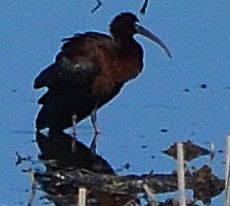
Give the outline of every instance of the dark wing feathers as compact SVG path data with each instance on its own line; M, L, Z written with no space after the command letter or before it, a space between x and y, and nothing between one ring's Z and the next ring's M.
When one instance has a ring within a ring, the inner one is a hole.
M101 34L94 32L89 32L84 34L77 34L70 38L63 39L64 43L61 49L61 52L57 55L55 63L49 66L44 70L35 78L34 83L34 88L39 89L37 88L47 87L50 89L57 90L74 89L78 89L87 85L91 83L95 77L101 71L101 66L94 62L89 58L83 56L88 52L85 46L87 42L93 41L97 38L110 38L106 35Z
M74 40L78 40L82 41L82 39L90 37L91 38L97 39L100 38L111 38L106 34L99 33L97 32L86 32L84 33L79 33L75 34L71 37L69 37L62 39L62 43L63 42L67 43Z
M37 88L48 87L49 89L58 90L73 90L78 89L85 86L86 85L91 83L95 77L100 71L101 69L99 65L93 64L91 62L79 64L74 64L72 63L64 57L61 58L63 59L53 64L48 67L43 71L35 78L34 83L34 88L39 89ZM62 61L62 63L59 62Z
M55 64L53 64L51 65L45 69L36 77L34 81L34 85L33 85L35 89L37 89L47 86L47 87L51 87L52 81L53 78L54 80L56 75L57 65Z

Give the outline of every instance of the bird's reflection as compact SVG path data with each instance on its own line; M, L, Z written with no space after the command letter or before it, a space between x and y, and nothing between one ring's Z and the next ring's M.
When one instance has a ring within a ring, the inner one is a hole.
M110 176L113 177L117 176L111 166L105 159L98 155L92 154L91 150L82 143L72 137L72 136L60 131L50 130L48 134L46 135L40 132L36 132L36 141L40 151L39 159L43 162L46 168L45 172L37 172L33 173L33 179L34 181L32 188L35 188L34 184L39 185L39 188L45 192L45 199L50 201L56 205L60 206L71 205L76 205L78 201L78 189L82 187L87 188L87 205L98 206L106 206L110 205L117 206L124 205L128 202L132 203L135 199L131 195L125 194L115 194L103 191L102 191L100 186L104 176L106 179ZM87 184L87 181L92 183L92 177L94 180L96 185ZM74 141L75 148L74 152L72 146ZM31 194L35 195L35 189Z
M98 155L93 155L88 147L83 144L69 135L63 132L54 130L50 130L47 136L42 133L38 131L36 134L36 141L41 153L38 157L42 160L46 160L44 162L47 169L57 170L86 169L93 172L107 174L115 174L112 168L107 161ZM72 149L74 144L74 150Z

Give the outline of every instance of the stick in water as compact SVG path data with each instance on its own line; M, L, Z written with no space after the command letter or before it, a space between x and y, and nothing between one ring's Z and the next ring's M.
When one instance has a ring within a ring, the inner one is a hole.
M184 174L185 176L184 167L184 156L183 147L183 143L177 143L177 176L178 182L179 198L179 205L182 206L186 206L185 189L185 181Z
M228 137L227 135L226 142L226 152L225 150L226 156L226 161L225 176L225 196L226 194L225 199L226 197L225 201L225 205L227 206L230 206L230 176L229 172L230 168L229 169L230 165L230 134Z

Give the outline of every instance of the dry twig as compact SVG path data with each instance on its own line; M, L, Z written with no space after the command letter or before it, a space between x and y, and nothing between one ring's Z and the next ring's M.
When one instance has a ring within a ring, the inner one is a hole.
M144 0L144 2L140 10L141 15L142 14L145 14L146 12L147 7L148 5L148 1L150 0Z
M96 0L97 2L96 8L95 6L91 11L91 13L93 13L97 10L102 6L102 2L100 0Z

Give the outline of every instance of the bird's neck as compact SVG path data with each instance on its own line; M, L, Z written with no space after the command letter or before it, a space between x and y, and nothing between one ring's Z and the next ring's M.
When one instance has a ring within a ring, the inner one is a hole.
M133 55L131 54L137 55L138 52L139 54L140 46L135 40L133 37L126 38L122 37L124 38L115 38L115 42L119 45L121 52L121 54L126 56L127 55Z
M119 36L114 37L114 39L119 45L123 46L127 46L127 44L131 44L135 43L135 41L133 37L132 36L128 36L122 35L121 37Z

